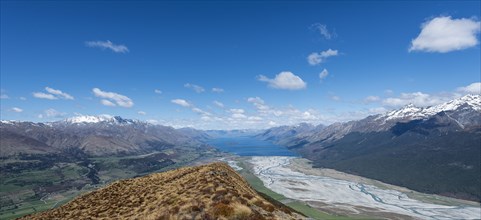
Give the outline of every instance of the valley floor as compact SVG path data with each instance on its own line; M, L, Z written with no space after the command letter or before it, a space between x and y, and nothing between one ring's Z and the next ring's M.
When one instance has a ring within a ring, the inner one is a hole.
M439 196L417 193L405 188L390 185L373 180L326 169L311 168L307 160L294 157L267 156L265 157L252 157L242 160L248 163L251 170L263 183L269 189L290 199L304 202L317 209L329 213L347 216L372 216L380 218L401 219L481 219L481 209L478 203L460 200Z

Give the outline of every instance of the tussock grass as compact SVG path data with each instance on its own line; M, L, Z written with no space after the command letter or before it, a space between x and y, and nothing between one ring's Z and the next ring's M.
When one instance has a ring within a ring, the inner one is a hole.
M219 219L302 219L303 217L296 213L288 212L282 204L273 204L258 194L249 185L245 180L225 163L214 163L206 165L182 168L166 172L153 174L138 178L118 181L102 189L88 193L58 208L44 212L24 217L24 219L87 219L91 218L100 219Z

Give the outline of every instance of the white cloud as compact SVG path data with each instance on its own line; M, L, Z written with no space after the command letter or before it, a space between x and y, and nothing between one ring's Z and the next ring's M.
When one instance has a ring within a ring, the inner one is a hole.
M9 99L9 97L6 93L5 95L2 91L2 94L0 94L0 99Z
M254 104L253 105L259 110L257 111L266 111L270 109L270 107L266 105L265 104L264 100L259 97L250 97L246 100L249 102Z
M245 110L243 109L229 109L229 111L231 114L231 119L233 120L240 119L244 119L248 117L244 114L245 112Z
M128 97L127 96L112 92L102 91L101 89L97 88L93 88L92 90L95 96L98 97L102 98L107 101L108 101L113 104L123 107L128 108L132 107L134 104L132 100ZM108 102L101 101L104 106L106 102L107 103Z
M247 118L247 116L243 114L238 113L234 113L230 116L234 119L243 119Z
M106 41L89 41L85 42L86 46L95 48L108 49L109 49L116 53L124 53L129 52L129 49L124 45L119 45L115 44L108 40Z
M67 93L63 92L60 90L54 89L49 87L45 87L45 90L50 93L57 96L58 97L69 100L73 100L75 98Z
M368 110L370 114L381 114L387 112L387 109L384 107L374 107L376 108L371 108Z
M100 102L102 105L109 106L113 107L117 105L116 104L108 100L104 99L103 98Z
M263 99L259 97L249 97L247 100L248 102L256 104L263 104L265 103Z
M323 69L323 70L319 75L319 77L321 81L329 75L329 73L327 69Z
M475 46L479 43L477 36L481 29L481 23L473 19L465 18L457 19L453 19L449 16L442 16L431 19L421 25L421 33L416 38L412 40L409 51L416 51L435 52L444 53L452 51L460 50Z
M205 116L209 116L212 114L210 113L205 111L199 108L195 107L194 108L193 106L192 111L202 115Z
M54 100L58 99L57 97L52 94L45 93L41 92L35 92L31 94L36 98L45 99Z
M472 94L481 94L481 82L475 82L467 86L463 87L460 87L456 90L463 93Z
M328 49L328 50L320 52L321 53L314 52L310 54L307 58L309 64L315 66L313 65L317 65L323 62L329 57L338 55L338 51L336 50Z
M420 92L414 92L412 93L403 93L398 97L392 97L384 99L383 102L384 105L392 107L399 107L404 106L408 104L413 104L416 106L421 107L425 107L440 104L448 101L452 99L453 95L452 94L442 95L432 95Z
M191 107L191 104L187 101L183 99L174 99L170 101L173 103L179 105L183 107Z
M148 123L155 124L157 125L160 124L158 120L154 119L150 119L146 120Z
M27 100L27 98L25 97L19 97L19 99L23 101Z
M363 103L365 103L366 104L380 101L382 99L378 96L366 96L368 97L364 98Z
M224 89L220 88L212 88L212 92L219 93L225 92L224 91Z
M253 121L261 121L264 119L262 117L256 116L250 116L249 115L248 120Z
M38 115L38 118L61 118L65 116L66 114L67 113L60 112L52 108L45 110L43 113Z
M330 99L334 101L340 101L341 99L339 96L333 95L329 97L331 98Z
M49 93L38 92L34 92L33 95L36 98L54 100L59 99L74 100L74 97L69 94L64 92L60 90L54 89L49 87L45 87L45 90Z
M214 103L213 104L220 108L224 108L225 107L223 103L216 100L212 102Z
M278 89L297 90L306 88L306 84L299 76L295 75L291 72L286 71L278 74L272 79L266 77L266 76L262 75L258 76L258 80L263 82L267 82L269 86L270 87Z
M229 109L230 112L234 114L241 114L245 113L245 110L243 109Z
M162 91L158 89L154 89L154 93L158 94L162 94Z
M311 24L311 29L317 31L321 34L321 36L328 40L336 36L336 34L332 32L331 32L327 29L327 25L325 25L320 23L316 23L312 25Z
M24 112L23 111L23 109L17 107L13 107L12 109L11 107L11 111L18 113Z
M140 115L146 115L147 113L143 111L138 111L137 113Z
M193 90L197 93L201 93L205 91L206 90L202 87L198 85L187 83L185 84L184 85L185 88L189 88Z

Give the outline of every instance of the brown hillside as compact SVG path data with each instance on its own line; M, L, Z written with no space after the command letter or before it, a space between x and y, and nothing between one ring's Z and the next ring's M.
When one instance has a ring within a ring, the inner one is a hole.
M302 219L303 217L281 204L274 205L255 192L241 176L226 164L217 162L206 165L182 168L170 171L127 180L118 181L106 187L81 196L66 204L52 210L27 216L22 219L257 219Z

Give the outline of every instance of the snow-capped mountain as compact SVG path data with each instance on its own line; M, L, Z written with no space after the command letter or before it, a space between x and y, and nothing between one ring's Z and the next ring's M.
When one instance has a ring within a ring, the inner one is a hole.
M361 120L339 123L335 123L325 127L321 125L315 128L305 129L296 132L286 133L286 131L296 130L294 127L284 126L272 128L267 130L262 134L258 135L260 139L273 140L280 144L288 145L292 146L307 142L310 143L321 141L333 141L341 138L350 133L355 132L364 133L385 131L390 129L398 123L406 123L415 120L427 120L441 113L445 113L445 117L452 121L462 129L474 126L481 125L481 95L468 95L437 105L423 108L417 107L412 104L407 105L402 108L390 111L383 114L369 116Z
M144 122L136 120L129 119L125 119L119 116L103 115L94 116L88 115L79 115L81 116L77 116L65 119L66 120L55 122L56 123L79 124L85 124L100 123L121 124L129 124L140 123L144 123Z
M412 120L417 119L424 119L432 116L444 111L444 112L453 111L463 106L470 107L476 111L481 111L481 95L467 95L460 98L456 99L437 105L424 108L417 107L412 104L407 105L400 109L391 111L384 114L378 116L375 120L383 120L390 121L388 120L408 119Z

